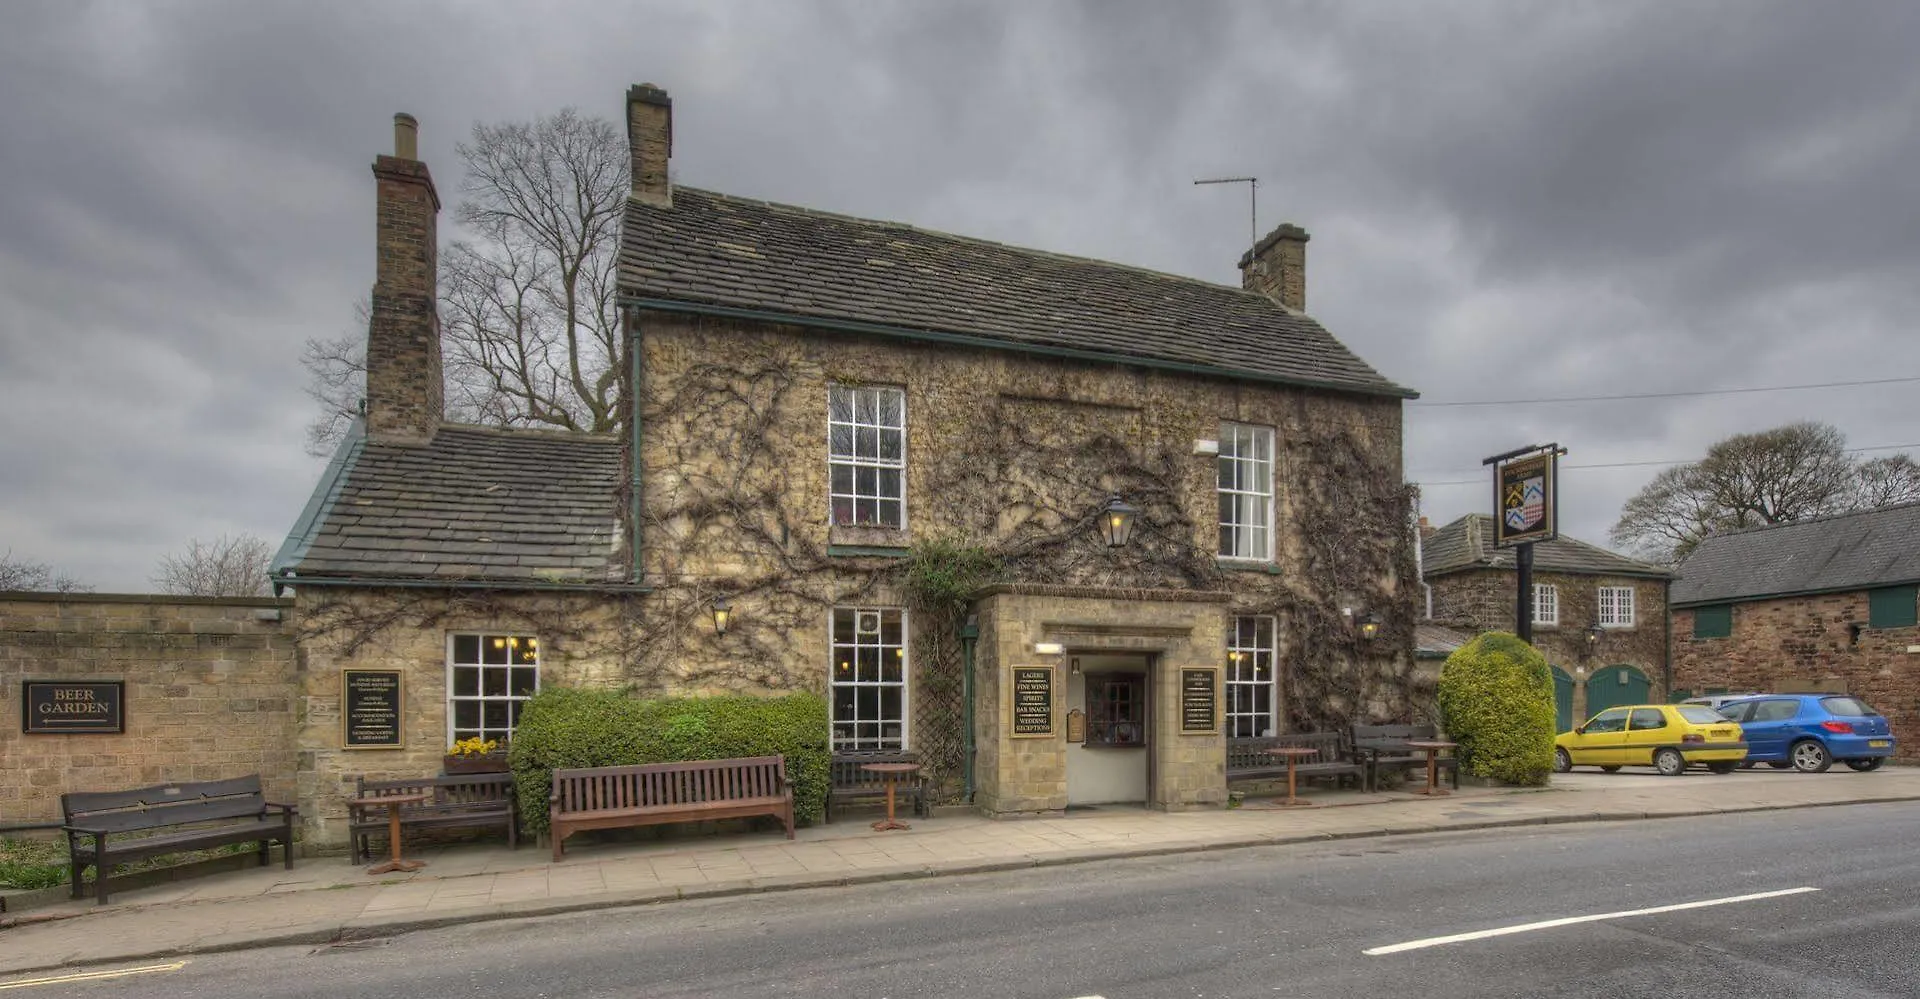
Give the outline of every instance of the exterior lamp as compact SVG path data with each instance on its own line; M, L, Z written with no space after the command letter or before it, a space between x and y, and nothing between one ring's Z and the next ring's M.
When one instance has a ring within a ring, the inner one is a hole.
M1595 625L1588 628L1585 632L1585 640L1586 644L1589 649L1596 647L1604 632L1600 626Z
M1358 618L1358 630L1362 639L1371 642L1377 637L1381 628L1381 621L1376 615L1369 613Z
M1139 509L1126 503L1117 495L1112 495L1106 501L1101 512L1101 522L1102 532L1108 547L1119 548L1128 544Z
M711 609L716 635L723 635L727 633L730 622L731 608L729 601L722 597L717 597L712 602Z

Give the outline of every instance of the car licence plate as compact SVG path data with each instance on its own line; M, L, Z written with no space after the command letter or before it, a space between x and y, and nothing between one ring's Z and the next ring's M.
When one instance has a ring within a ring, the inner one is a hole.
M1872 748L1886 748L1890 746L1890 740L1878 739L1880 740L1870 740L1868 745Z

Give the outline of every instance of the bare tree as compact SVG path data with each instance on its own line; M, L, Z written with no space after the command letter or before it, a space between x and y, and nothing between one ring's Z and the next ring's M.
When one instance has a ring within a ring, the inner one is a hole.
M1717 532L1881 506L1908 494L1920 499L1920 468L1903 455L1857 463L1847 452L1845 438L1838 429L1825 423L1801 422L1756 433L1736 435L1713 444L1700 462L1674 467L1659 474L1627 502L1611 532L1613 542L1653 559L1675 563L1685 558L1704 537Z
M274 550L266 541L249 533L230 538L224 535L211 542L191 539L185 552L163 557L152 581L163 593L187 596L229 597L270 595L268 571Z
M1857 468L1854 493L1849 506L1853 509L1871 509L1911 502L1920 502L1920 464L1906 454L1896 454L1862 462Z
M466 237L452 242L440 253L440 304L448 418L504 426L535 426L608 433L620 422L625 352L615 298L619 228L629 188L629 145L611 123L567 109L535 121L475 125L469 142L457 146L465 170L456 217ZM309 340L303 362L310 374L309 392L323 413L309 429L309 453L330 452L356 414L364 383L364 334L333 340Z
M630 147L611 123L567 109L529 123L476 124L470 142L458 146L465 170L458 220L474 238L455 242L442 259L443 327L453 396L479 413L483 422L606 433L618 424L623 350L616 299L616 272L621 219L629 189Z
M365 387L367 329L371 306L365 301L357 303L355 310L357 332L330 339L308 338L301 361L310 376L305 392L320 406L320 413L307 428L306 453L316 457L326 457L337 448L360 409Z
M64 574L54 571L48 564L15 557L10 550L0 556L0 591L32 591L73 593L93 591L93 587Z

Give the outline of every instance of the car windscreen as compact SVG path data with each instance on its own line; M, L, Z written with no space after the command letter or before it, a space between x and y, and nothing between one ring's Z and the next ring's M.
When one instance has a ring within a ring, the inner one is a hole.
M1719 724L1724 723L1729 720L1713 709L1703 705L1681 704L1677 709L1683 718L1690 722L1698 724Z
M1821 698L1821 705L1830 713L1837 716L1858 717L1879 715L1880 714L1858 698L1847 696L1833 696Z

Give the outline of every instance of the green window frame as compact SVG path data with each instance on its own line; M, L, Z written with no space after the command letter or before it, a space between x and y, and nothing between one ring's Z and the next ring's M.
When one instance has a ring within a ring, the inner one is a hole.
M1909 585L1869 590L1869 627L1877 629L1890 628L1913 627L1920 623L1920 605L1916 602L1920 594L1920 586Z
M1732 605L1716 605L1695 608L1693 622L1693 638L1698 639L1726 638L1732 635Z

